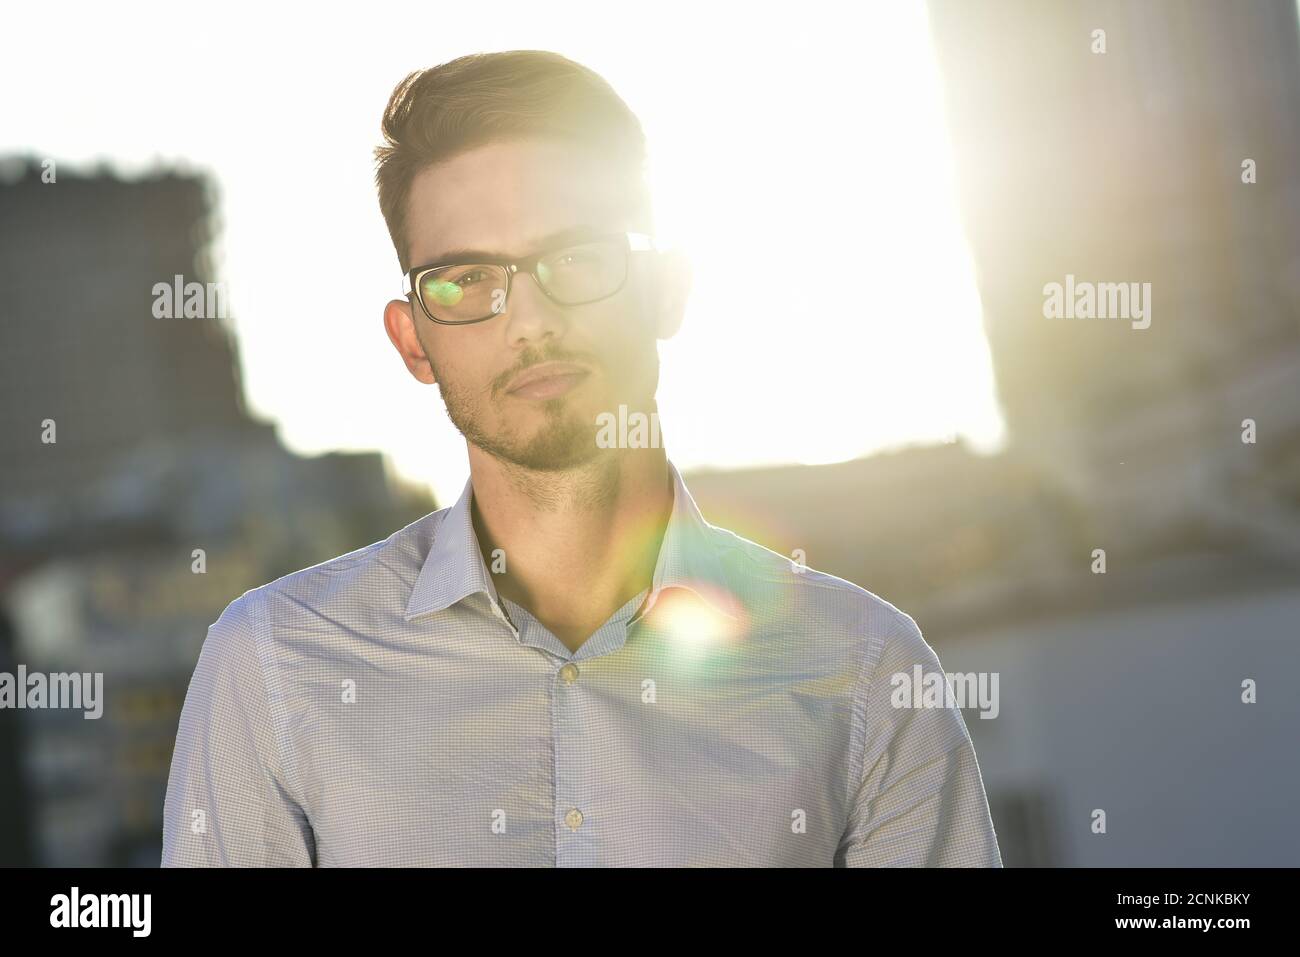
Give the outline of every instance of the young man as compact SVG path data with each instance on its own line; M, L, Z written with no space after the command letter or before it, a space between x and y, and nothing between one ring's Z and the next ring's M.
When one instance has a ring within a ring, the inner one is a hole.
M552 52L516 51L470 56L410 76L396 89L385 113L378 177L380 202L409 285L408 298L387 303L384 328L411 375L439 389L451 420L466 439L471 473L460 500L367 547L244 593L210 627L182 714L165 805L163 865L1001 866L1000 856L969 732L957 708L897 708L894 675L941 669L913 619L873 594L706 523L650 429L626 426L656 415L657 339L671 336L682 319L691 279L682 259L654 247L641 126L620 98L594 73Z

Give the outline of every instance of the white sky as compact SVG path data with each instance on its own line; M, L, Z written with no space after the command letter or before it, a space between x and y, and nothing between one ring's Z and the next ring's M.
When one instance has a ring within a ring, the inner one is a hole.
M524 48L554 49L602 73L638 114L649 138L660 226L691 250L696 288L682 332L662 347L660 410L668 453L680 467L832 462L892 446L962 437L987 450L1003 441L970 257L958 217L937 71L922 3L552 2L433 4L369 2L339 11L319 4L18 4L7 7L0 47L0 153L21 152L68 162L109 159L131 173L157 160L211 173L219 183L223 229L219 257L254 412L277 421L285 444L302 453L351 448L384 450L404 476L431 484L442 505L455 499L468 473L463 441L446 417L436 390L411 380L382 330L382 306L400 291L401 276L374 196L372 152L387 95L404 74L471 52ZM807 270L840 277L829 302L785 301L780 292ZM335 296L326 309L304 313L301 282L314 268Z

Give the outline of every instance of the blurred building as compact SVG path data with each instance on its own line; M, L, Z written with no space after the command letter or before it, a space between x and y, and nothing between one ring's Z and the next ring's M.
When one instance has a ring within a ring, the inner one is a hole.
M1051 6L1020 0L967 3L932 0L930 10L945 87L966 227L974 249L998 388L1015 448L1085 495L1106 500L1095 531L1120 549L1173 539L1300 556L1300 410L1295 386L1300 357L1300 93L1296 3L1284 0L1227 5L1209 0ZM1098 283L1151 283L1151 325L1141 330L1120 319L1044 319L1044 285L1067 277ZM1257 422L1258 444L1240 441L1245 419ZM1243 182L1246 161L1253 162L1253 183Z
M0 308L3 312L5 347L0 353L0 377L6 397L0 415L6 460L0 478L0 500L13 512L17 501L35 492L56 497L82 490L87 479L105 475L124 452L147 440L166 442L205 429L232 429L246 424L234 340L225 321L158 319L153 316L154 284L172 284L176 275L205 284L217 279L206 254L212 237L211 189L203 178L164 172L146 179L124 180L107 174L82 176L65 167L55 167L56 182L43 182L40 164L9 158L0 181ZM41 444L42 421L56 422L57 444Z
M227 322L217 318L155 318L154 284L215 280L207 252L213 229L213 193L204 178L165 172L131 180L58 168L55 183L43 183L38 163L11 159L0 164L0 297L6 347L0 351L0 609L12 624L8 661L35 671L104 672L104 716L86 721L80 711L0 711L5 749L21 751L22 780L12 790L25 792L31 839L8 856L53 865L156 865L161 851L161 808L180 708L207 627L230 601L249 588L378 540L436 507L430 495L397 482L377 453L301 457L286 451L270 425L252 419L245 410L235 344ZM56 442L41 441L53 419Z

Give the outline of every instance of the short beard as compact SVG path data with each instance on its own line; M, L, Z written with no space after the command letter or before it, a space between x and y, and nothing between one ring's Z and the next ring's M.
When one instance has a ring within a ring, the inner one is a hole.
M430 364L449 418L466 441L502 461L524 469L543 472L571 470L592 461L600 451L596 443L597 427L595 422L586 423L568 409L564 397L547 400L541 406L546 421L531 440L521 441L509 427L496 436L487 434L479 425L483 402L466 389L450 385L430 358Z

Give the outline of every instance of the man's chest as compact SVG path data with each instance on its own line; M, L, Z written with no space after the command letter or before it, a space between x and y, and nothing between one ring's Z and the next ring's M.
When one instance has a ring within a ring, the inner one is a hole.
M568 662L537 656L491 666L466 661L408 662L366 670L354 678L353 695L327 701L337 677L324 668L299 672L297 707L288 721L290 746L322 866L393 865L468 866L829 866L845 824L852 697L845 683L822 676L800 680L745 666L690 667L628 655Z

